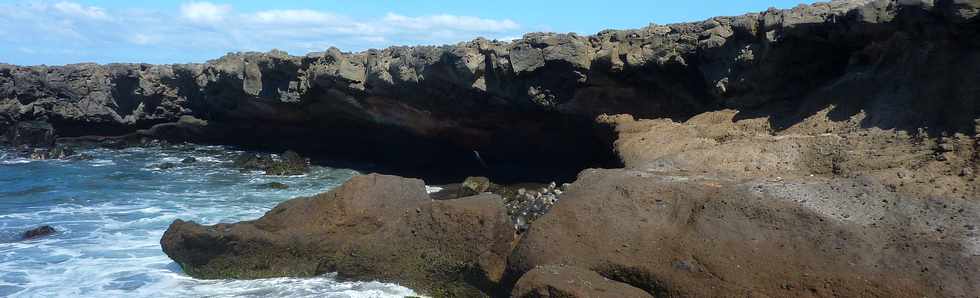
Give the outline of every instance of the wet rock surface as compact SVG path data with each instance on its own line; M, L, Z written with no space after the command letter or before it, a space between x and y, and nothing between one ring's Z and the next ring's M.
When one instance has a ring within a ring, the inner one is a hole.
M10 145L17 147L49 147L54 146L56 137L55 131L52 125L46 122L40 121L21 121L10 126L4 133L2 140L6 141Z
M270 183L266 183L259 186L260 188L273 189L281 190L288 189L289 185L283 183L277 182L268 182Z
M44 225L24 232L21 236L21 240L28 240L48 236L53 234L57 232L52 226Z
M66 159L73 157L75 153L73 149L66 146L59 145L49 148L35 148L30 150L30 158L35 160Z
M244 171L263 171L266 175L281 176L301 175L309 172L310 168L310 161L293 151L287 151L280 155L262 154L247 152L242 154L233 161L234 166Z

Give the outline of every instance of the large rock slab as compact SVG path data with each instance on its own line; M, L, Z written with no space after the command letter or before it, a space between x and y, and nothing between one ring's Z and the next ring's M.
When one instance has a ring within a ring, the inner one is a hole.
M862 297L919 297L924 296L971 297L979 290L980 250L976 229L980 206L975 200L909 198L889 190L873 179L834 178L727 180L704 175L676 175L630 170L586 170L552 210L532 225L510 259L510 269L517 273L529 272L540 266L567 264L594 271L607 278L632 285L656 296L706 297L737 296L803 297L820 296Z
M295 199L284 202L254 221L208 226L177 220L170 227L160 241L164 252L178 263L188 275L200 278L256 278L286 276L311 276L332 272L343 278L397 282L432 295L482 296L490 294L503 277L508 257L515 242L515 232L501 200L492 194L445 201L431 201L421 180L373 174L355 177L335 190L312 197Z

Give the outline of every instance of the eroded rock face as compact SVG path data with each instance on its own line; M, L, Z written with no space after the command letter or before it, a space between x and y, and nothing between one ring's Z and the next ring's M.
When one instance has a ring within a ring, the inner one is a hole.
M511 258L511 271L529 272L538 266L568 264L594 271L610 279L629 284L656 296L707 297L764 295L769 296L872 296L909 297L933 294L952 297L968 297L977 291L979 263L975 231L969 228L980 214L980 205L975 200L910 198L890 191L874 179L843 179L813 178L735 181L695 175L676 175L630 170L586 170L551 211L533 224Z
M513 251L514 229L499 198L490 195L431 202L420 181L383 176L357 177L341 188L319 196L287 201L256 221L206 227L177 220L161 240L165 251L193 276L242 278L339 272L342 277L394 281L437 295L594 295L598 289L629 295L696 297L760 296L781 297L916 297L927 296L972 297L980 290L978 248L980 129L980 71L977 0L916 1L856 0L829 2L694 23L649 26L638 30L604 31L591 37L572 34L531 34L511 43L483 40L442 47L401 47L352 54L334 49L297 58L283 53L237 54L187 69L186 107L201 120L162 124L150 130L181 138L234 142L237 132L247 131L255 141L285 144L315 135L325 140L351 142L359 155L419 161L435 156L462 167L497 168L506 160L544 165L559 160L578 168L612 142L624 169L583 171L575 182L548 198L554 206L530 225ZM33 103L8 101L5 112ZM33 89L30 94L54 95Z
M514 172L571 179L581 168L616 166L615 156L609 152L605 137L597 136L591 121L596 115L629 113L644 119L660 118L685 119L703 112L725 108L762 109L760 117L784 113L789 105L805 115L834 105L842 115L863 109L868 115L864 126L913 130L926 127L939 133L971 132L977 114L978 74L977 2L973 0L914 1L852 0L815 4L732 17L717 17L701 22L652 26L631 30L610 30L591 35L536 33L510 43L480 39L449 46L396 47L349 54L335 49L295 57L282 52L231 54L203 64L171 65L121 64L20 67L0 65L0 122L46 119L65 136L130 132L164 122L176 122L181 115L193 115L210 123L205 126L173 126L160 132L187 140L246 145L275 150L302 148L306 151L396 165L403 169L438 168L437 173L462 168L453 180L472 175L499 176ZM513 165L522 165L524 171L509 171ZM488 168L473 156L477 151Z
M283 276L311 276L335 271L343 278L392 281L435 295L473 296L490 294L503 277L508 257L515 241L515 232L499 197L492 194L445 201L431 201L421 180L371 174L356 177L334 190L314 197L293 199L280 204L258 220L238 223L203 226L191 222L175 221L160 240L165 253L179 263L187 274L201 278L253 278Z
M14 146L39 147L50 147L54 146L56 136L54 128L48 123L41 121L22 121L11 125L4 133L3 140Z

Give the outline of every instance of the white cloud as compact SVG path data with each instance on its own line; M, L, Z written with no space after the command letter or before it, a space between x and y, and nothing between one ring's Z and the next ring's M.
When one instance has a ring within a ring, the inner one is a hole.
M326 23L340 21L342 17L332 14L313 10L304 9L300 10L273 10L261 11L254 14L256 21L262 23L268 23L272 24L277 23L283 24L287 23L298 24L309 24Z
M0 34L0 51L25 53L18 48L31 48L38 54L31 58L40 63L94 61L165 62L198 61L219 56L227 52L251 50L264 51L276 48L295 54L324 50L332 46L353 51L397 45L450 44L481 37L521 36L521 26L512 20L438 14L418 16L409 16L393 12L373 17L353 17L328 11L307 9L275 9L250 12L239 12L231 5L208 2L187 2L168 11L107 9L102 7L82 5L68 0L57 2L42 0L14 0L14 3L0 3L0 29L7 34ZM62 49L72 49L81 58L55 57L52 53ZM0 57L0 62L13 62L10 57ZM155 54L159 59L148 58Z
M53 5L54 10L70 16L74 16L93 19L108 19L108 15L106 14L105 10L99 7L91 6L85 6L72 2L59 2Z
M208 2L188 2L190 3L185 3L180 6L180 10L181 16L193 22L208 23L214 23L222 21L232 11L232 7L229 5L218 5Z
M466 31L487 32L501 32L519 29L519 25L510 19L500 20L485 19L469 16L458 16L445 14L416 17L409 17L389 12L382 20L387 23L397 27L413 30L454 29Z
M141 45L148 45L153 44L160 40L158 36L149 35L141 33L136 33L129 38L129 41L134 44Z

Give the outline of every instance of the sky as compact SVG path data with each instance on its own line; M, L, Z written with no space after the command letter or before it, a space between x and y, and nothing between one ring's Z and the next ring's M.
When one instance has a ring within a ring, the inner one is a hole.
M57 65L88 62L105 63L123 62L172 63L204 62L229 52L283 50L295 56L336 47L346 52L399 45L431 45L452 44L480 37L503 40L516 39L529 32L573 32L585 35L608 29L641 28L652 23L666 24L701 20L715 16L726 16L763 11L770 7L789 8L813 0L709 0L693 1L659 0L580 1L506 0L464 1L353 0L207 1L59 0L0 0L0 63L24 65Z

